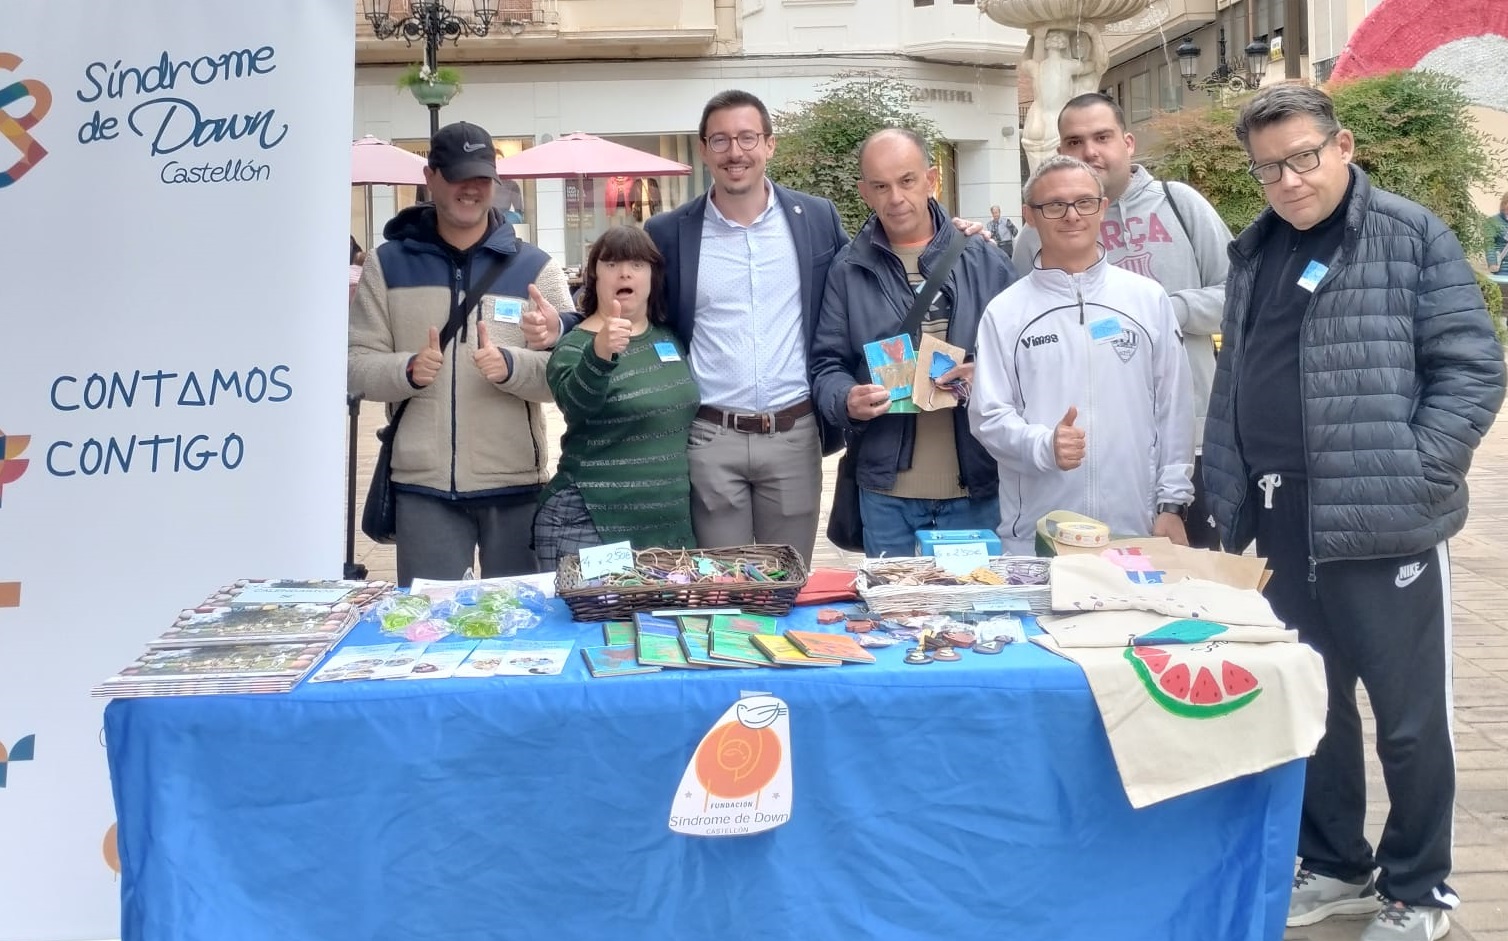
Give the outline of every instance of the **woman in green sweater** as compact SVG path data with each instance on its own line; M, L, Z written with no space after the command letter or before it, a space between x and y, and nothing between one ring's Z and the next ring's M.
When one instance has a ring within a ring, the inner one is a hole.
M679 338L665 327L663 259L649 237L640 229L623 226L610 229L594 242L585 269L581 309L586 318L557 344L547 366L547 381L566 421L557 473L542 494L534 525L534 544L543 570L554 570L560 557L585 547L628 540L635 548L695 546L690 519L690 482L687 452L689 430L700 399Z

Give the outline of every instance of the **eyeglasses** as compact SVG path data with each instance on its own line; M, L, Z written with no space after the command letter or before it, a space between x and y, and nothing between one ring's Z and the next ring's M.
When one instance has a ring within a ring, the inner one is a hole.
M749 131L744 131L735 136L724 134L716 134L703 138L710 150L716 153L723 153L728 151L732 144L736 140L740 149L744 151L751 150L768 135Z
M1074 209L1075 213L1082 217L1097 215L1101 210L1105 201L1105 197L1085 197L1071 202L1059 201L1053 201L1040 204L1027 204L1033 209L1049 220L1064 219L1070 206Z
M1253 165L1247 171L1260 185L1269 186L1278 183L1282 178L1284 167L1298 174L1306 174L1318 168L1321 162L1321 153L1335 137L1335 132L1331 132L1317 148L1299 152L1281 160L1260 165Z

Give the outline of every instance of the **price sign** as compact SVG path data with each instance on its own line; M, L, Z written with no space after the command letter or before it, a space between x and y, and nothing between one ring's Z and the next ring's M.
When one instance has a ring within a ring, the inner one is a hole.
M582 578L588 580L612 573L633 570L634 560L631 544L627 541L617 543L594 547L584 547L579 554L579 558Z
M965 542L963 543L940 543L933 546L935 562L938 566L952 574L963 575L981 567L988 567L989 555L985 542Z

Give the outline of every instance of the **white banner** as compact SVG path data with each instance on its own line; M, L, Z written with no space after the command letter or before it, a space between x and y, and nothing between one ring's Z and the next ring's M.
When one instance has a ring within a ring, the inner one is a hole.
M119 935L114 817L101 732L104 701L89 698L90 687L131 660L183 608L236 577L337 577L342 561L345 337L354 20L350 0L263 0L257 3L156 0L146 5L77 0L8 0L0 40L0 941L113 938Z

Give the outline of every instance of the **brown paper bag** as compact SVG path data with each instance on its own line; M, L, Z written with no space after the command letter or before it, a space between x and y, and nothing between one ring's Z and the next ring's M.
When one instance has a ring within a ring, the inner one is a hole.
M1179 546L1162 537L1136 537L1112 540L1107 546L1096 548L1057 546L1057 554L1098 554L1114 548L1137 548L1152 561L1152 568L1165 572L1165 581L1175 581L1186 577L1210 580L1237 588L1262 588L1266 581L1265 559L1261 558Z
M916 367L912 385L912 400L919 410L930 411L956 407L959 399L950 391L933 384L930 374L933 351L939 351L949 356L957 363L963 363L967 355L962 348L947 343L929 334L923 334L918 347Z

